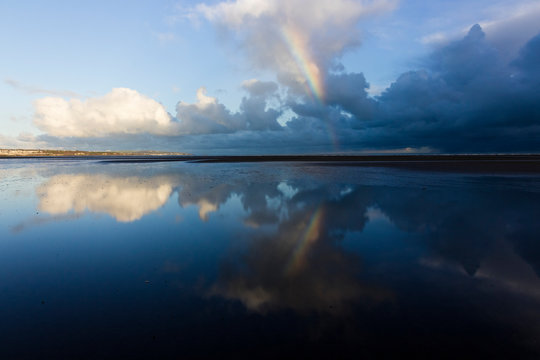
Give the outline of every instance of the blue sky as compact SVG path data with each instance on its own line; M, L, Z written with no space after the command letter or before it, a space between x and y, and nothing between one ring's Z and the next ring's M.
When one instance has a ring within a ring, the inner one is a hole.
M540 111L534 104L539 102L539 48L533 40L540 32L540 3L536 1L482 1L328 0L144 1L2 1L0 7L0 147L104 149L160 149L206 153L252 153L381 151L486 152L540 151ZM502 109L500 99L511 99Z

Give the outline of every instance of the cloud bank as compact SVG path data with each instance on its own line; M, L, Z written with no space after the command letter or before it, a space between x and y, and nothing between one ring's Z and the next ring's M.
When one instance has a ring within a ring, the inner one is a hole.
M66 147L78 146L84 137L87 147L155 148L203 153L283 153L373 151L408 151L420 148L422 152L540 152L540 34L532 37L511 60L488 40L480 25L474 25L464 37L436 49L420 63L418 68L401 74L380 96L372 97L368 95L369 83L362 73L347 72L339 63L340 55L360 45L359 23L366 17L392 10L397 1L319 1L315 7L305 0L283 1L238 0L208 5L201 4L191 9L189 15L205 19L240 45L243 52L254 66L273 71L276 81L247 80L242 86L246 93L236 111L229 109L216 98L207 94L204 88L198 89L196 103L178 102L175 116L169 115L161 104L131 89L116 89L102 97L84 100L49 97L36 101L34 124L46 133L40 140Z
M115 88L109 93L101 97L91 98L86 100L72 99L68 101L58 97L48 97L36 100L34 104L35 110L34 124L40 129L53 136L64 137L97 137L115 134L127 134L148 133L158 135L165 135L177 132L176 125L163 106L156 101L145 96L134 90L123 88Z
M248 92L249 96L243 98L241 103L239 112L233 113L229 110L214 97L207 96L205 88L200 88L197 92L197 103L191 104L180 101L177 105L177 118L180 124L179 128L181 133L188 134L229 133L244 130L280 130L281 127L277 121L282 112L274 109L267 109L267 101L277 90L277 85L272 82L265 82L254 80L244 82L243 88Z
M540 77L538 59L540 55L540 34L533 38L522 48L517 59L509 63L503 61L500 53L488 43L480 26L474 25L464 38L435 51L426 61L424 69L403 74L378 98L379 111L376 119L388 140L396 144L410 144L435 147L447 152L477 151L538 151L540 136Z

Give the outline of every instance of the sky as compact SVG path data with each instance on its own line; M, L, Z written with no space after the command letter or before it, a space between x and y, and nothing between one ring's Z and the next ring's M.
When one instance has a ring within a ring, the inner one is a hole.
M540 151L540 2L528 0L430 0L349 0L107 1L1 1L0 6L0 148L42 148L96 150L161 150L208 154L357 153L516 153Z

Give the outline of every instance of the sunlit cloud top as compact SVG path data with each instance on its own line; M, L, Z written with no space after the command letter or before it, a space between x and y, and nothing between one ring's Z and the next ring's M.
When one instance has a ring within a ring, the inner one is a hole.
M192 9L192 13L199 14L213 23L231 31L231 35L239 41L253 64L259 67L276 71L280 80L285 84L300 92L306 92L322 101L324 96L324 77L335 58L348 49L359 46L361 38L357 24L362 19L375 14L390 11L397 5L397 1L387 0L360 1L346 0L327 0L317 1L316 5L310 0L273 0L269 1L249 0L239 0L232 2L221 2L212 6L201 4Z
M151 134L164 135L177 132L176 126L162 105L152 99L140 94L134 90L118 87L105 96L83 100L75 98L68 101L61 98L48 97L36 100L35 105L36 112L34 122L37 127L51 135L62 137L95 137L116 134L150 133Z

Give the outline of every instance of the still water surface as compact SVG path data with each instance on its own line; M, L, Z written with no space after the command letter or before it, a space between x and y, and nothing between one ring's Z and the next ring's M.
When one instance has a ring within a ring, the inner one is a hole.
M452 359L458 354L495 358L538 358L540 350L540 175L433 172L381 167L327 166L300 163L204 164L178 162L158 163L106 163L93 160L2 160L0 171L0 352L3 358L178 358L238 356L269 358L286 355L326 358L394 357L405 354Z

